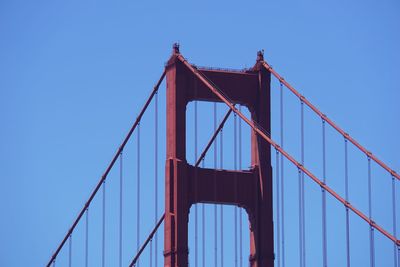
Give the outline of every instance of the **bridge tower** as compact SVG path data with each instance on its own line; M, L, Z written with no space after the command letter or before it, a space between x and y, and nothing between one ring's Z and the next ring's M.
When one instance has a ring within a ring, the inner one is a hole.
M165 179L164 267L188 267L188 230L189 212L191 205L198 203L210 203L235 205L244 208L248 214L250 229L250 250L249 261L251 267L273 267L274 263L272 175L270 145L252 131L251 138L251 170L219 170L195 167L186 162L186 106L190 101L199 100L214 102L221 102L193 73L184 63L184 59L180 54L178 45L174 45L172 55L167 63L166 69L167 95L166 115L167 119L167 143ZM200 73L224 92L234 103L246 106L250 111L252 120L270 132L270 84L271 74L263 65L263 55L260 51L257 56L257 61L253 69L242 71L234 71L199 69Z

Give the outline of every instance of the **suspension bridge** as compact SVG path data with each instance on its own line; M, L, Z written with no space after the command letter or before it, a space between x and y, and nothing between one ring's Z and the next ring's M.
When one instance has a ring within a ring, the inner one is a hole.
M400 175L364 147L287 82L264 58L264 52L258 52L256 63L252 68L236 70L202 67L189 63L179 51L179 45L175 44L172 53L161 75L132 126L86 202L49 259L47 266L245 266L393 266L400 267L400 241L397 236L397 186ZM166 79L166 91L161 88Z

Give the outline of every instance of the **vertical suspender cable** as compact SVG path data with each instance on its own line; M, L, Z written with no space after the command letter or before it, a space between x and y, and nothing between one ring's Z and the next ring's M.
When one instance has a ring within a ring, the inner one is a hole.
M69 267L73 266L72 265L72 235L70 235L69 238Z
M240 267L244 266L243 265L243 255L242 236L242 209L240 209L239 212L239 255ZM239 119L238 131L239 139L239 170L242 170L242 126L242 121L243 120ZM239 105L239 110L241 113L241 105Z
M195 267L198 267L198 204L195 204ZM197 101L194 101L194 146L194 153L195 163L197 160L197 115ZM197 176L197 171L195 171L195 175Z
M152 253L153 254L152 250L153 251L152 243L153 239L150 239L149 243L150 243L149 247L150 251L149 264L150 267L152 267L153 257Z
M202 210L202 266L205 267L205 229L205 204L203 203L201 204ZM196 143L196 152L197 150L197 104L195 104L195 110L196 126L195 131L196 137L195 135ZM203 169L205 163L204 158L203 157L202 164ZM196 159L197 157L197 151L196 153Z
M305 238L306 240L305 231L305 215L304 194L304 172L301 172L300 184L301 186L301 234L301 238L302 258L302 266L305 267L306 265L306 249ZM304 103L302 99L300 102L301 128L301 163L304 167Z
M369 219L372 220L372 186L371 167L371 159L368 155L368 199L369 215ZM372 225L370 225L370 266L373 267L375 266L375 257L374 238L374 229Z
M395 178L393 174L391 175L392 181L392 211L393 229L393 234L396 239L397 237L397 230L396 223L397 225L396 208L396 195ZM398 267L397 248L396 244L394 244L394 267Z
M234 246L235 258L234 256L235 267L238 267L238 253L237 249L238 249L237 230L237 206L235 206L234 209ZM234 170L237 170L237 116L235 112L234 117ZM235 180L235 198L236 196L236 189L237 191L236 178Z
M149 258L149 266L152 267L153 259L153 239L151 238L149 242L150 243L149 247L150 251Z
M281 184L281 195L280 193L281 201L281 233L282 231L281 238L281 243L282 263L282 267L285 267L285 222L284 217L285 219L284 206L284 157L282 153L281 155L280 162L281 166L280 170L281 178L280 180ZM281 81L280 84L280 138L282 150L284 147L284 137L283 130L284 132L283 117L284 113L283 112L283 85Z
M87 208L86 211L86 221L85 238L85 267L87 267L89 266L88 253L89 255L88 249L89 251L89 208Z
M153 237L151 237L149 243L150 243L149 246L150 253L149 254L149 266L152 267L153 267ZM155 204L155 201L154 202Z
M105 235L106 219L105 221L106 213L106 183L104 179L103 184L103 194L102 213L102 267L105 267L105 253L106 239Z
M279 151L276 149L276 194L276 199L277 207L276 205L277 229L277 263L278 267L280 267L280 222L280 197L279 174L280 176L279 169Z
M137 240L137 251L139 251L140 247L140 162L140 130L141 126L139 122L137 129L137 230L136 236L137 236L136 242ZM137 266L139 267L140 263L138 259Z
M301 170L302 169L298 168L298 195L299 199L298 201L299 219L299 257L300 267L304 267L303 264L303 250L302 243L303 245L302 238L302 213L301 206L302 208L301 202L302 204L301 185L301 178L302 178L301 174Z
M156 226L158 219L158 90L155 95L155 154L154 161L155 167L154 165L155 171L155 213L154 222ZM155 253L154 258L155 267L159 266L158 265L158 235L156 231L154 238L154 249Z
M347 267L350 267L350 242L349 223L349 209L346 205L346 251ZM349 199L348 180L348 152L347 148L348 142L347 138L345 137L345 184L345 198L348 203Z
M217 229L217 206L218 205L214 204L214 266L216 267L218 266L217 249L218 236ZM214 133L217 129L217 103L215 102L213 103L214 109ZM217 167L217 139L215 139L214 144L214 168L216 171ZM216 178L215 180L214 189L215 195L216 193Z
M306 265L306 223L305 218L306 218L305 214L306 210L305 205L305 184L304 172L302 172L302 224L303 230L302 228L303 240L302 238L303 244L303 267L307 266ZM304 166L305 157L304 155L305 153L304 131L304 103L302 102L302 129L302 149L303 163L302 163Z
M221 250L220 262L221 260L221 267L225 266L224 265L224 250L223 231L223 205L221 205L220 208L220 236L221 242L220 240L221 247L220 252ZM222 171L223 167L223 130L221 127L220 136L220 168Z
M202 266L205 267L205 234L206 229L205 226L205 205L203 202L202 207ZM203 157L202 165L203 169L205 163Z
M322 235L323 263L323 267L327 267L327 238L326 211L326 193L325 189L321 187L322 193ZM326 154L325 125L325 121L323 118L322 123L322 163L323 179L323 183L326 184Z
M122 227L123 221L122 223L123 203L123 153L121 150L120 157L120 193L120 197L119 202L120 200L119 211L119 267L122 267Z

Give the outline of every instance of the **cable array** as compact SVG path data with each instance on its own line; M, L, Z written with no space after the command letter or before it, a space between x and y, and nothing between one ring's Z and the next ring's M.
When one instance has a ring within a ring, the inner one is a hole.
M336 199L346 206L346 207L382 233L386 237L394 242L398 244L400 243L396 238L380 226L372 221L363 213L357 209L347 201L326 185L299 162L297 161L269 137L271 135L259 125L255 123L250 120L245 116L237 109L232 101L214 84L208 81L196 68L189 64L183 56L179 54L177 57L203 84L223 102L236 114L250 126L258 135L269 143L281 153L293 164L296 166L317 184L322 187ZM301 95L302 100L310 107L310 103L302 96ZM321 117L324 117L327 122L329 122L325 115L321 113ZM284 82L280 76L280 80L287 86L288 84ZM272 68L268 65L267 65L270 72ZM313 111L315 108L313 105L312 107ZM329 120L330 125L333 122ZM351 142L355 141L353 138ZM267 64L264 61L263 64Z
M55 264L58 255L71 235L85 213L88 209L91 203L98 192L102 186L104 186L107 177L117 160L121 152L125 147L147 109L154 96L165 77L166 71L164 70L161 76L154 87L141 110L135 121L131 127L117 151L114 155L111 161L108 165L105 171L98 182L96 186L85 203L83 207L69 229L55 251L52 255L46 266L49 267Z
M327 217L326 196L327 192L344 205L346 214L346 264L350 267L350 210L369 224L370 258L370 266L375 267L375 240L374 233L376 229L394 243L394 265L399 267L400 261L400 243L397 238L396 197L396 181L400 176L364 148L317 109L291 86L264 61L263 65L280 81L280 146L272 140L269 133L259 125L243 115L240 105L237 109L234 103L220 89L186 61L182 56L177 56L199 80L230 108L228 114L234 111L234 170L242 170L242 120L250 126L253 131L268 142L275 148L276 164L277 260L278 267L285 267L285 246L284 163L285 158L296 166L298 171L299 221L299 248L300 266L305 267L306 263L305 176L309 177L321 187L322 203L322 259L324 267L328 267L327 242ZM106 179L108 174L118 158L120 159L119 188L119 215L118 262L120 267L123 265L123 150L132 133L137 129L137 139L136 234L136 255L130 266L139 266L139 258L146 246L150 243L150 266L157 265L157 230L164 219L164 214L159 220L158 209L158 99L157 89L165 76L164 72L122 144L79 214L47 265L56 265L56 259L58 254L68 240L68 266L72 266L73 259L72 240L73 231L83 215L85 215L84 261L85 266L89 266L89 205L98 191L102 186L101 265L105 267L107 254L106 239ZM141 157L140 122L142 117L153 97L155 97L155 156L154 170L155 174L154 183L154 218L155 228L140 247L141 199ZM372 160L390 173L392 180L392 209L393 229L391 234L373 221L372 210L372 179L371 164ZM363 213L350 204L349 195L348 158L348 145L349 141L367 155L368 165L368 217ZM325 130L326 122L344 136L345 194L344 198L339 195L326 184L326 141ZM322 118L322 181L304 167L305 157L304 128L304 103ZM298 162L284 150L284 119L283 84L300 99L301 108L300 113L300 150L301 158ZM214 156L214 170L218 168L218 134L220 138L220 168L223 168L223 133L222 126L226 118L217 129L217 106L214 102L214 134L211 141L199 158L198 149L197 101L195 101L195 152L196 167L201 163L204 168L204 155L213 142ZM223 228L224 214L223 205L220 206L220 233L218 233L218 206L214 203L214 266L224 266L224 233ZM243 266L243 251L242 210L234 207L234 267ZM201 203L202 267L206 267L206 242L205 205ZM198 267L198 210L195 204L195 266ZM237 180L235 176L235 196L237 199ZM220 244L220 251L218 251L218 235L221 239ZM153 243L155 252L153 258ZM216 193L216 184L214 188Z
M330 119L317 108L293 87L280 75L272 68L273 67L264 61L262 63L265 68L283 84L297 97L302 100L303 100L306 105L315 113L320 117L324 119L334 129L344 137L346 138L361 151L368 156L389 173L396 177L400 181L400 174L396 173L393 169L389 168L388 166L369 151L361 145L353 138Z

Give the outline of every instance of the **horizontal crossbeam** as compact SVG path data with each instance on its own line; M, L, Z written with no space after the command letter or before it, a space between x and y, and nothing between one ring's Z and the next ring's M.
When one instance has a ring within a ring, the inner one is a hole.
M191 204L202 203L209 203L231 205L236 205L244 208L249 211L253 211L257 198L257 176L258 172L255 170L247 171L223 170L209 169L205 168L191 167L188 172L189 186L189 193Z

